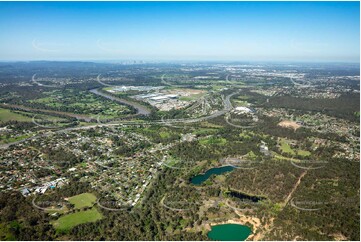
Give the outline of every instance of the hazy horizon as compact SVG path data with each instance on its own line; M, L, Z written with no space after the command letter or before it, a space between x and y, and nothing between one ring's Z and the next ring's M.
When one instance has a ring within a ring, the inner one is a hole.
M0 24L3 34L0 44L1 61L109 61L132 60L157 61L252 61L299 62L332 62L359 63L360 41L360 30L359 2L74 2L0 2Z

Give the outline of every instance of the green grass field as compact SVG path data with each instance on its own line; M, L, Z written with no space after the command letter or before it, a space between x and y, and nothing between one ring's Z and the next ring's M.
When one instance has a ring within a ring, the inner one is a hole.
M275 152L272 152L272 153L274 157L275 158L279 160L283 160L296 162L300 162L300 160L295 158L286 157L279 154Z
M217 132L218 130L219 129L207 128L199 128L194 131L192 133L196 135L200 135L213 134Z
M199 140L199 143L205 145L214 144L223 145L227 143L227 140L223 138L219 138L212 137L208 138Z
M204 97L204 93L200 93L198 94L192 94L188 96L183 96L179 97L179 100L184 101L193 101L198 99L202 97L203 95Z
M248 102L247 101L235 100L234 99L234 104L238 106L247 107L248 106Z
M280 142L280 148L283 153L287 153L292 155L296 155L296 154L300 156L307 157L311 155L311 152L304 150L293 150L284 138Z
M311 154L311 152L304 150L299 150L298 149L297 154L305 157L307 156L310 156Z
M11 110L0 108L0 122L17 121L30 122L33 120L29 117L28 117L12 112Z
M160 131L162 132L159 132L160 137L163 139L170 138L171 136L171 134L170 133L165 131Z
M7 138L5 135L1 136L0 137L0 144L7 143L15 142L19 140L25 139L30 137L33 135L28 134L30 135L19 135L21 136Z
M103 216L96 208L92 208L92 209L86 211L82 211L62 216L58 219L52 223L54 227L57 231L63 231L65 232L80 224L92 222L94 222L103 218Z
M0 122L14 121L27 122L32 122L32 117L36 116L35 117L35 119L38 123L40 122L41 124L41 120L45 120L53 122L65 122L68 120L67 119L59 117L43 114L33 113L35 112L18 111L14 112L14 111L2 108L0 108Z
M12 228L16 227L12 225L18 223L15 221L14 223L13 221L12 224L5 224L0 223L0 240L3 241L15 241L16 239L14 235L13 236Z
M75 208L79 209L80 208L86 207L90 207L94 204L96 200L96 196L90 193L84 193L68 198L68 201L73 204L74 204Z
M95 94L84 91L76 92L72 89L68 89L64 91L55 90L57 91L44 93L49 96L45 97L36 99L30 101L30 103L35 103L44 105L52 109L56 110L60 109L62 112L66 108L68 113L69 112L81 114L90 114L99 115L101 119L105 119L117 117L122 114L126 111L130 111L128 107L112 101L100 98L98 98Z
M295 155L295 153L287 142L283 139L282 139L280 143L281 147L280 148L282 152L287 153L293 155Z
M54 122L66 122L67 120L67 119L59 117L53 116L42 114L31 113L27 113L27 114L36 115L35 118L36 121L38 122L42 120L44 120Z

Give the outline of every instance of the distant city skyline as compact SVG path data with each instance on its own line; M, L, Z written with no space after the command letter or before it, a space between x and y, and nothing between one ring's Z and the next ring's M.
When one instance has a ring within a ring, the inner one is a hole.
M354 2L0 2L0 27L2 34L0 45L0 61L59 60L103 61L110 60L146 60L163 61L167 60L210 61L253 61L330 62L360 62L360 2Z

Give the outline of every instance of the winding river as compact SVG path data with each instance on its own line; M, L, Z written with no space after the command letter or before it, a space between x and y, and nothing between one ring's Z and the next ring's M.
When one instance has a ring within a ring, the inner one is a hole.
M215 118L225 114L231 110L232 106L230 100L231 97L237 93L233 93L229 95L224 99L224 110L217 111L212 114L208 116L198 118L194 118L186 119L188 118L180 119L161 120L151 121L147 124L164 124L187 123L194 123L203 121ZM114 97L105 93L100 92L97 88L89 90L94 94L102 96L111 100L117 101L117 102L130 105L137 109L137 114L146 115L150 115L150 110L146 107L138 103L129 101ZM96 124L97 125L82 126L69 128L65 128L60 130L54 131L56 133L67 132L73 130L89 129L96 127L101 127L114 126L126 124L130 125L134 124L136 125L140 124L144 124L144 122L130 121L125 120L116 123ZM5 149L12 145L18 144L28 140L46 136L50 133L43 134L35 135L32 137L9 143L0 145L0 149Z
M95 89L88 90L92 93L106 98L119 103L129 105L133 107L137 110L137 114L140 115L149 115L151 112L152 111L148 108L136 102L134 102L126 100L119 98L113 96L100 91L99 92L99 88L95 88Z

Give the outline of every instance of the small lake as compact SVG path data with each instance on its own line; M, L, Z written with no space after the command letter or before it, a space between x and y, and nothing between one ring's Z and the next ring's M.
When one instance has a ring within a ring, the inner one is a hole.
M211 226L211 230L207 235L209 239L217 241L245 241L252 232L251 230L248 226L237 224L222 224L220 225Z
M221 166L223 167L213 168L212 168L206 171L205 173L197 175L191 178L191 180L190 180L193 185L200 185L207 180L210 176L214 174L217 175L224 174L222 173L233 171L231 170L236 169L232 166Z

